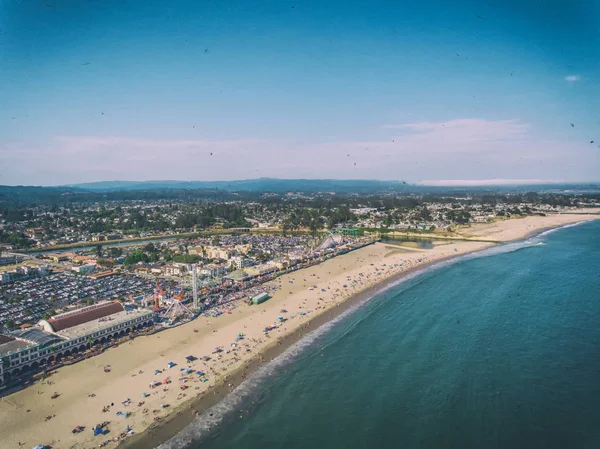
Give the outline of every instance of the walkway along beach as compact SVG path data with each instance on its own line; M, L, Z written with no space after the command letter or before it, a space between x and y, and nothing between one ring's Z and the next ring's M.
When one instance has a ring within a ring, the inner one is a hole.
M217 317L201 317L192 322L152 336L142 337L78 364L62 368L45 381L6 397L0 403L0 448L32 447L43 443L54 448L93 448L106 442L106 447L115 447L117 443L112 440L125 433L125 447L153 447L175 434L201 412L231 391L259 364L274 357L309 331L331 319L356 301L411 271L439 261L491 247L493 243L477 241L440 241L428 250L378 243L329 260L317 266L287 274L271 282L277 289L272 298L259 305L249 306L243 303L228 305L225 313ZM500 241L518 240L543 229L600 218L592 215L564 214L511 220L473 227L468 234ZM94 436L93 427L105 421L104 434ZM85 428L82 432L72 433L77 426Z

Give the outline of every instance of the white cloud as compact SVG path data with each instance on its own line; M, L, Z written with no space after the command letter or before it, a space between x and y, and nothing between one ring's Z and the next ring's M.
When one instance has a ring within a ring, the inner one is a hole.
M514 120L488 120L480 118L462 118L440 122L427 121L387 125L372 131L379 136L361 140L326 142L320 141L304 142L264 140L249 138L222 140L164 139L133 138L128 136L103 137L93 136L60 136L33 146L20 142L0 145L0 160L1 184L58 184L111 179L134 180L161 179L212 180L248 179L266 176L282 178L392 179L412 182L423 180L455 180L443 182L472 182L512 180L522 183L538 180L596 180L600 171L600 161L596 146L585 142L552 140L541 137L531 125Z
M564 79L569 82L573 82L581 80L579 75L569 75L564 78Z

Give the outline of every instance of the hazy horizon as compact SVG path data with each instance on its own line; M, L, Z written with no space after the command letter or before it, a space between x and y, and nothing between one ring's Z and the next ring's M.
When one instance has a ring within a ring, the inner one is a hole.
M117 2L92 0L82 3L55 0L46 3L16 2L5 3L0 29L0 185L59 185L116 180L234 180L267 177L285 179L368 179L464 183L516 180L536 183L589 182L600 174L600 34L596 18L600 17L600 2L554 0L550 6L536 1L462 0L452 3L436 0L419 2L359 2L331 0L315 3L282 1L201 3L143 1Z
M263 177L257 178L205 180L175 179L155 179L139 180L111 179L96 181L89 181L78 183L50 184L4 184L0 183L0 186L17 187L73 187L90 185L119 183L128 184L144 184L179 183L210 183L247 182L264 180L281 181L301 181L364 182L405 183L410 186L425 187L495 187L528 186L534 187L540 185L561 185L600 184L600 181L594 180L575 181L524 179L491 179L469 180L426 180L409 183L405 181L396 179L376 179L358 178L354 179L340 178L284 178Z

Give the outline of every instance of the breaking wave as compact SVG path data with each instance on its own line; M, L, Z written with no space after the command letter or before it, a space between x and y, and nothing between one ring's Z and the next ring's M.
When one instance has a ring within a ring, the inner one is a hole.
M537 236L545 236L552 233L562 229L565 229L581 225L582 224L587 222L585 221L582 221L578 222L569 224L559 227L553 228L542 232Z

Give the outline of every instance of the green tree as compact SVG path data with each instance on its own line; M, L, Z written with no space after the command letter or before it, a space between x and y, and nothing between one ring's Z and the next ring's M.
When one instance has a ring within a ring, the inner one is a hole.
M117 247L112 247L108 248L108 255L111 257L116 258L121 256L123 252L123 251L121 248Z

